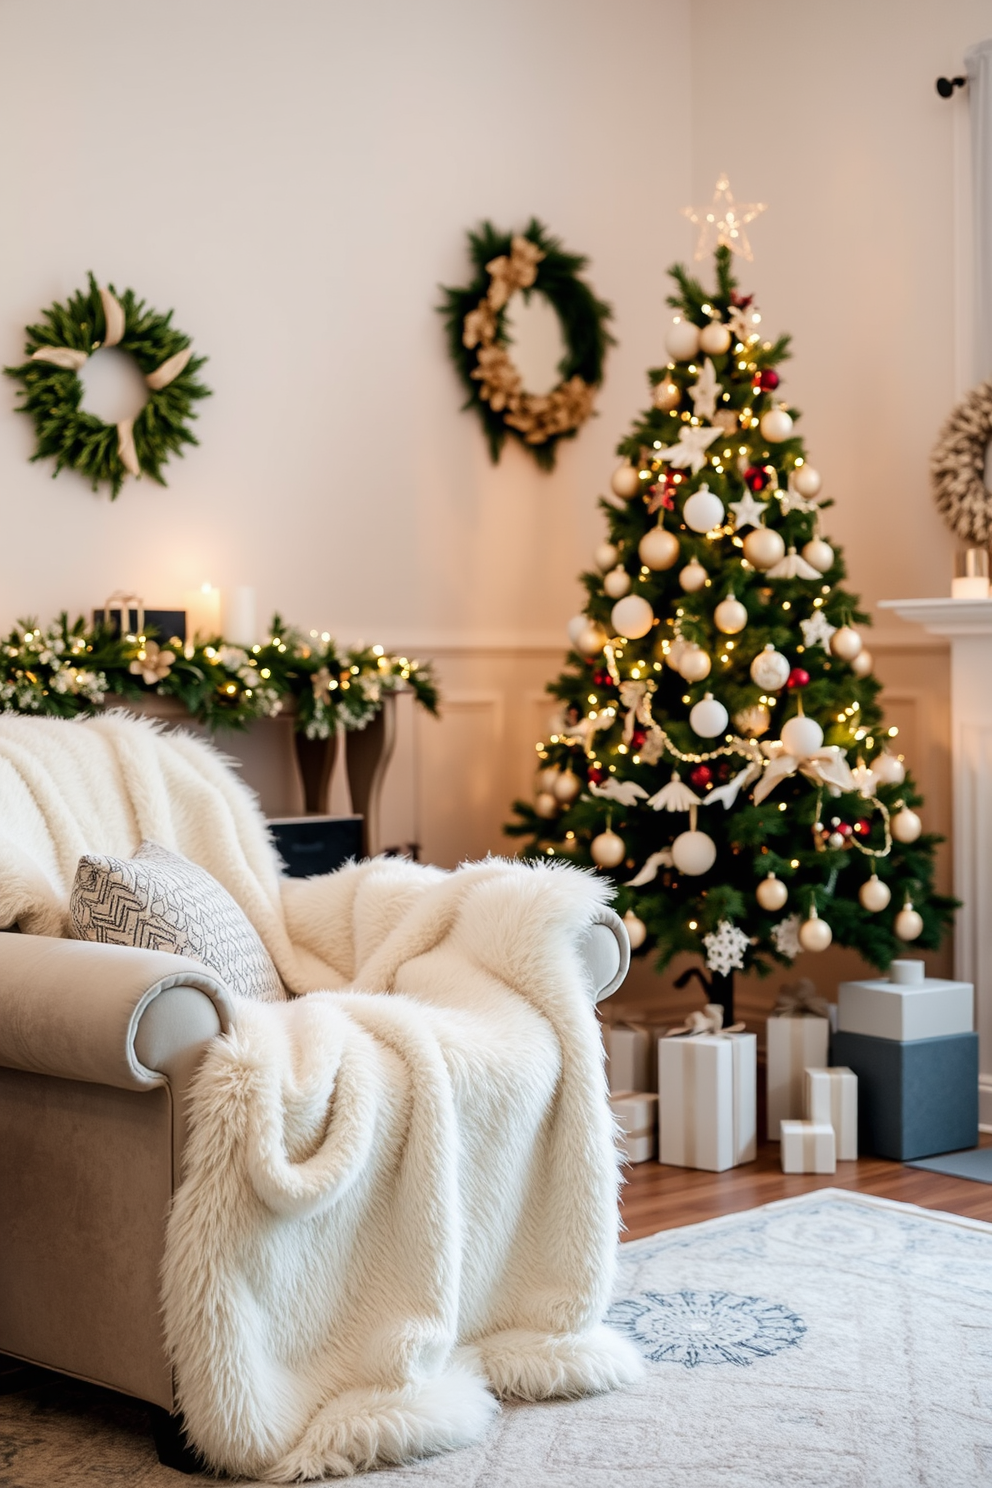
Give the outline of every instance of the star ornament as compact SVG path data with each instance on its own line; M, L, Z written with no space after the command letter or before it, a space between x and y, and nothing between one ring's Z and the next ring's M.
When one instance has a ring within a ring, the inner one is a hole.
M722 174L717 180L713 200L709 206L701 208L685 207L681 212L700 229L694 256L697 261L707 258L718 246L724 246L748 261L753 261L753 255L745 228L767 208L765 203L735 203L727 176Z
M763 514L767 509L767 503L760 503L755 500L752 492L748 489L741 501L728 503L735 518L735 530L739 531L748 526L756 528L762 525Z
M830 638L837 629L828 622L822 609L817 609L811 617L800 622L805 647L810 650L815 644L820 644L824 650L828 650Z
M691 468L693 474L697 474L705 463L707 447L722 433L717 427L684 425L680 428L678 442L674 445L660 448L656 452L656 457L677 468Z

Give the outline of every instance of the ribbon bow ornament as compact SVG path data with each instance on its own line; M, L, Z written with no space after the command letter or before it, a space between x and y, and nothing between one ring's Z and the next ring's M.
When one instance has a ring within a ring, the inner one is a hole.
M760 748L767 761L762 778L755 787L752 800L758 805L783 780L799 772L815 784L824 785L838 793L853 790L856 783L845 757L845 752L837 746L825 746L805 756L790 755L780 739L761 743Z
M488 302L494 311L500 310L508 301L516 288L529 288L536 281L538 264L547 255L532 242L521 235L514 235L511 241L511 255L501 255L486 264L486 268L491 277L491 282L487 297Z
M771 1016L780 1017L796 1017L811 1016L827 1018L829 1010L828 1003L818 995L815 984L808 977L792 984L784 984L780 987L777 1000Z
M622 705L627 710L623 730L623 743L630 745L634 731L638 723L647 728L653 721L650 709L649 690L646 682L629 680L621 683L619 691Z
M133 606L136 613L136 635L142 635L145 627L144 601L140 596L122 591L116 591L107 598L104 607L104 622L109 628L112 613L117 610L119 618L119 635L121 639L131 633L130 618L130 611Z
M745 1023L735 1023L724 1030L723 1025L724 1010L721 1005L708 1003L703 1010L692 1010L682 1027L667 1030L665 1037L695 1037L704 1035L725 1036L744 1031Z

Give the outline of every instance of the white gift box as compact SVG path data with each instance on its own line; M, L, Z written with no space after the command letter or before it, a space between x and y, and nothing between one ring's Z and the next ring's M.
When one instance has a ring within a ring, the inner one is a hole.
M659 1159L662 1163L719 1172L756 1158L756 1035L741 1033L664 1038L658 1042L659 1112Z
M857 1076L847 1067L825 1068L806 1068L805 1073L805 1093L804 1114L806 1119L818 1125L827 1124L832 1126L835 1136L836 1159L840 1161L857 1160L858 1086Z
M843 1032L856 1033L903 1042L973 1032L973 987L971 983L925 977L924 962L913 958L892 962L889 977L841 983L839 989L839 1029Z
M804 1015L793 1017L772 1017L767 1020L767 1129L769 1140L779 1140L780 1123L784 1120L801 1119L804 1111L804 1072L807 1067L824 1068L828 1062L830 1023L826 1017Z
M658 1096L653 1093L630 1091L610 1096L610 1105L620 1129L618 1143L624 1162L634 1164L650 1160L655 1156L656 1146Z
M604 1025L603 1034L607 1057L607 1077L611 1093L622 1094L632 1091L657 1091L657 1060L656 1051L659 1035L663 1033L665 1026L646 1023L618 1023Z
M834 1173L836 1169L835 1131L830 1124L801 1120L782 1120L780 1130L782 1171L786 1173Z

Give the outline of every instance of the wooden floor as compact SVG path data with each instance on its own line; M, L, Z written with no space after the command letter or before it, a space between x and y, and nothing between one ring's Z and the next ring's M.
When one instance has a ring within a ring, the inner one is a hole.
M636 1239L664 1229L691 1224L825 1187L845 1188L992 1222L992 1185L946 1177L874 1157L838 1165L834 1175L784 1175L780 1169L779 1144L766 1143L760 1147L757 1161L719 1174L664 1166L652 1161L627 1168L621 1204L627 1239ZM992 1145L992 1136L982 1135L981 1145Z

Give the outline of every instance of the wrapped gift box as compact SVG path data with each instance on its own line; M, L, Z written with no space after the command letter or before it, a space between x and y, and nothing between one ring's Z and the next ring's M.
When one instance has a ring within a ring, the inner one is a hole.
M827 1017L804 1015L773 1017L767 1019L767 1131L769 1140L779 1141L781 1121L789 1119L802 1119L804 1112L804 1072L807 1067L821 1068L827 1066L830 1036L830 1023Z
M658 1045L659 1111L659 1159L662 1163L719 1172L756 1158L756 1035L744 1033L662 1038Z
M858 1155L858 1080L852 1070L845 1067L807 1068L805 1072L805 1092L804 1119L820 1125L829 1124L835 1133L836 1159L840 1161L854 1161Z
M786 1173L834 1173L836 1169L835 1137L834 1128L828 1123L803 1120L782 1120L780 1130L782 1171Z
M840 1030L833 1039L834 1060L851 1068L859 1082L859 1139L861 1150L891 1159L906 1161L975 1146L978 1140L978 1035L973 1033L900 1041Z
M925 977L923 961L906 959L892 962L890 977L842 983L839 988L839 1031L898 1041L935 1038L973 1032L973 987L971 983Z
M610 1105L620 1129L618 1141L624 1163L637 1164L655 1157L658 1119L658 1097L655 1093L630 1091L610 1096Z
M623 1022L604 1025L603 1034L607 1057L607 1076L611 1093L624 1093L632 1091L657 1091L657 1045L667 1026L648 1023Z

